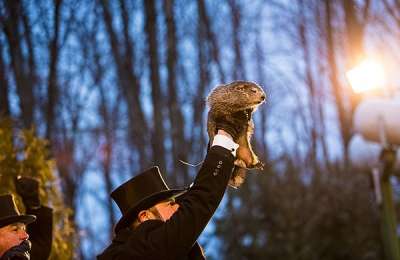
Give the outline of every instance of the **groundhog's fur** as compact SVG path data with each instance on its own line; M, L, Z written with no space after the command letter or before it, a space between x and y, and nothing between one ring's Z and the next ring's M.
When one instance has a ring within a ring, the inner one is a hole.
M221 117L230 117L233 113L244 110L249 115L251 115L265 99L265 94L261 87L255 83L244 81L237 81L224 85L218 86L212 90L207 99L207 102L210 108L208 115L207 127L210 143L211 144L217 131L216 127L215 118ZM242 134L235 140L239 145L235 162L235 167L229 185L236 188L242 184L247 173L247 169L262 169L263 165L253 151L250 142L250 140L254 130L254 124L252 118L248 124L247 131Z

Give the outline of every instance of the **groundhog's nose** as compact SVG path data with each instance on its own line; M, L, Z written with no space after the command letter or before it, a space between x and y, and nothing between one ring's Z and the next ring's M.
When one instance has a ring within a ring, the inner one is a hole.
M264 93L261 97L261 100L265 100L265 96Z

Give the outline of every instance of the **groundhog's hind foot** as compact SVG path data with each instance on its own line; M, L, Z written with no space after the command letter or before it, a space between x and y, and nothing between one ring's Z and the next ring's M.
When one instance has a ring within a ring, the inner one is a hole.
M244 168L242 168L235 165L234 170L228 184L233 188L237 189L244 183L246 175L247 175L247 170Z

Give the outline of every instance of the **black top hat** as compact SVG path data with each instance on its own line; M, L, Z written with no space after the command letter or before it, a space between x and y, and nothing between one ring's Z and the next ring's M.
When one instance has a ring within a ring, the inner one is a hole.
M179 196L187 190L181 189L169 189L163 179L157 166L155 166L132 178L115 189L111 194L112 199L116 202L123 215L116 225L115 230L116 233L123 228L127 227L136 218L138 213L142 210L147 209L164 200L175 196Z
M28 224L33 222L36 220L36 216L32 215L21 215L18 210L15 203L12 195L11 194L7 194L5 195L1 195L0 198L0 228L14 223L21 223Z

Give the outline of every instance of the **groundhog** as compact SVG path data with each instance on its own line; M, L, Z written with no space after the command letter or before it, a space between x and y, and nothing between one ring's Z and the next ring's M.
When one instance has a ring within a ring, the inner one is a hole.
M263 164L258 158L252 149L250 142L251 137L254 131L254 124L252 118L252 113L265 101L266 95L260 86L256 83L244 81L235 81L225 85L218 86L212 90L207 98L207 102L209 107L207 127L210 143L211 144L216 133L217 132L215 118L221 117L230 117L233 113L244 110L250 119L248 124L247 131L238 137L236 141L239 145L235 162L235 167L230 180L229 184L231 187L238 188L244 181L248 169L263 169Z

